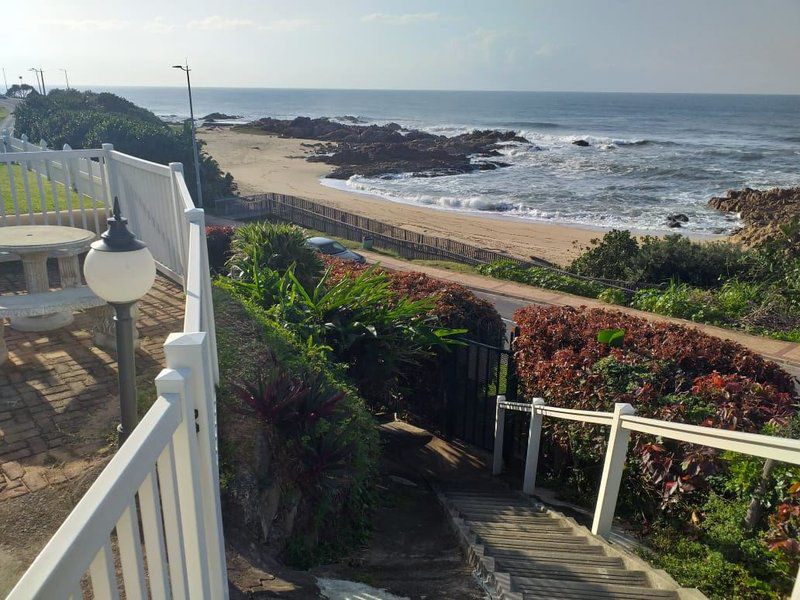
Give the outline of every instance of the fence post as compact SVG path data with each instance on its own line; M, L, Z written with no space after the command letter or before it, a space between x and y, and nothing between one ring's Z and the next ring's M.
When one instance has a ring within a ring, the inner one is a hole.
M627 403L616 403L613 414L608 443L592 527L592 533L607 538L610 533L623 472L625 464L630 431L622 427L621 419L622 415L630 415L635 413L634 407Z
M166 368L156 378L156 387L159 395L176 394L180 397L181 421L174 434L172 443L174 448L175 470L180 518L180 529L184 545L189 597L201 599L212 598L210 594L206 528L206 519L201 492L200 473L203 467L199 458L197 435L195 431L194 396L186 377L191 371ZM169 337L164 350L169 346ZM167 355L168 366L170 361Z
M193 401L194 412L191 419L191 432L195 437L196 442L200 505L199 509L205 524L203 535L207 555L205 567L211 583L210 598L226 598L228 586L219 491L219 479L217 451L216 403L214 385L208 363L209 357L208 350L209 336L204 332L190 333L174 333L169 335L164 345L166 361L169 368L178 370L186 377L188 393ZM199 430L195 435L194 424L195 413Z
M800 600L800 568L798 574L796 578L791 597L791 600Z
M107 195L106 210L106 218L110 217L113 205L114 196L119 197L119 188L113 163L111 154L114 150L114 145L106 142L101 145L104 155L104 165L106 176ZM122 208L127 211L127 207L124 203ZM119 202L123 202L122 197Z
M543 415L536 409L545 406L545 401L540 398L535 398L532 402L528 441L528 445L526 453L524 478L523 483L523 493L530 495L534 493L542 426Z
M183 269L183 289L186 290L187 279L188 255L188 240L187 229L184 225L183 220L184 211L186 210L181 199L177 182L178 174L183 175L183 165L179 162L173 162L168 164L170 171L171 193L175 231L178 239L179 259Z
M495 431L493 457L492 474L497 476L502 472L503 458L503 453L505 421L505 415L506 409L500 404L506 401L506 397L498 394L496 408Z
M10 136L9 130L6 127L2 132L3 152L9 152Z

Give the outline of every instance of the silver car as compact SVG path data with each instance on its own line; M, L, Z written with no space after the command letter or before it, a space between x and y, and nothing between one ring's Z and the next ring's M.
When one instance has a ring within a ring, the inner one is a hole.
M306 240L306 245L322 253L339 259L361 263L366 263L364 256L348 249L339 242L323 237L311 237Z

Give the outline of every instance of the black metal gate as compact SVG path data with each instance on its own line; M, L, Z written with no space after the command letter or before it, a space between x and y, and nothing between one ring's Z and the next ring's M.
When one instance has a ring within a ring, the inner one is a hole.
M498 347L471 340L464 340L466 344L454 348L451 353L446 390L446 397L443 429L448 436L488 450L493 449L496 405L497 395L504 395L508 401L517 401L517 381L511 347L513 340L513 333L506 347Z

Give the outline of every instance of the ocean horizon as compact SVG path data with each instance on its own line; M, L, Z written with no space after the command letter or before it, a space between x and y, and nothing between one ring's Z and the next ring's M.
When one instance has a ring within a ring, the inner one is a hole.
M740 226L737 216L721 213L707 206L708 199L729 189L800 186L800 95L644 93L622 92L556 92L233 88L192 87L196 118L214 112L238 115L241 122L267 117L290 119L299 116L340 118L354 117L364 124L398 123L405 128L451 136L477 129L513 130L529 141L505 143L498 158L511 166L493 171L438 177L412 177L406 174L374 178L356 177L331 185L396 201L464 212L491 214L547 222L655 232L674 231L666 227L667 216L681 212L690 219L680 231L692 234L725 234ZM113 92L149 109L166 120L177 121L188 117L188 99L184 87L129 87L83 86L79 88ZM587 148L572 144L578 139L589 143Z

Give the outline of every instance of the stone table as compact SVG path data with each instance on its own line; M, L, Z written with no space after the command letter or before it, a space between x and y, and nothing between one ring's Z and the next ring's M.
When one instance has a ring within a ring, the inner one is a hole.
M62 287L67 288L80 286L82 282L78 254L87 249L96 236L94 232L74 227L42 225L0 227L0 252L7 252L20 256L22 261L27 292L31 294L50 291L47 269L47 260L49 256L57 256ZM11 317L11 327L21 331L46 331L59 328L73 322L73 311L65 311L49 315L30 317Z

